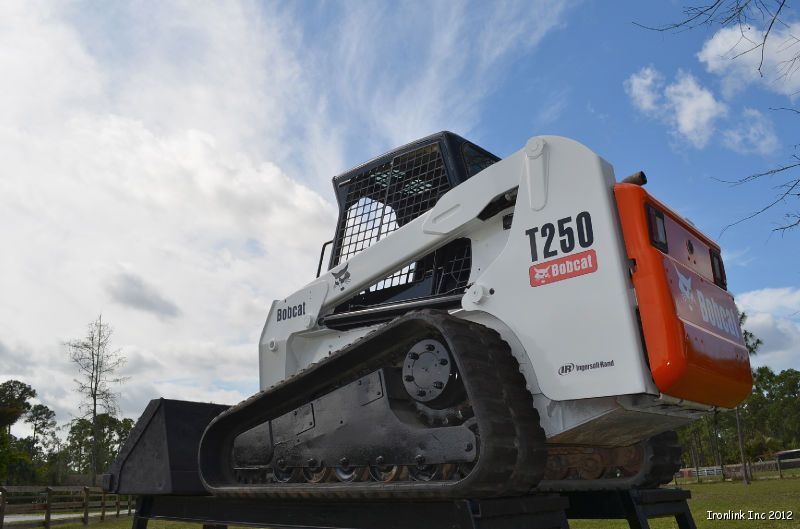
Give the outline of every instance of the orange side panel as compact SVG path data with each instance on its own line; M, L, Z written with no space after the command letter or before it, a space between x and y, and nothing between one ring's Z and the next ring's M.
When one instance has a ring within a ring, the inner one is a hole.
M714 284L708 249L720 250L717 245L676 214L650 196L640 185L618 184L614 188L628 257L636 261L632 278L637 297L646 348L654 381L659 390L666 395L704 404L732 408L741 402L751 392L752 378L748 355L738 323L738 313L732 297L728 292ZM664 213L668 245L667 254L651 244L646 205L655 207Z

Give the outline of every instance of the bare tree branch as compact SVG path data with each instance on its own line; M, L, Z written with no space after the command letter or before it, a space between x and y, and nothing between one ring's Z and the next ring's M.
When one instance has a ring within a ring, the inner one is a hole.
M800 110L792 108L784 107L770 107L770 110L782 110L792 112L798 114L800 114Z
M98 439L100 435L98 421L98 415L102 409L111 416L116 415L118 394L114 393L112 387L125 381L127 377L117 376L117 372L123 367L126 361L119 349L111 349L112 328L102 321L102 314L97 320L89 324L86 338L66 342L71 361L77 366L79 377L75 379L77 391L84 397L81 406L85 419L90 417L93 429L92 446L92 481L95 486L98 472Z

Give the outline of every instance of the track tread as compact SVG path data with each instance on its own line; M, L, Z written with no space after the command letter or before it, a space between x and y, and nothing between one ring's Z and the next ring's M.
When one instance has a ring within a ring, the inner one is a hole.
M545 435L523 377L507 343L494 331L482 325L457 318L441 311L425 310L402 316L268 389L256 394L218 416L208 427L201 443L200 470L205 487L215 495L245 497L368 499L408 498L442 499L523 495L530 491L543 476L546 458ZM378 353L373 352L367 360L350 368L344 373L336 366L347 365L348 357L357 358L373 343L380 344L381 333L390 331L416 319L439 333L448 341L463 377L478 424L479 440L479 459L473 470L460 481L415 482L385 483L380 482L301 484L266 484L244 485L226 480L224 471L219 471L225 464L216 454L230 452L220 439L232 439L237 432L220 433L229 422L236 424L237 415L252 425L255 417L263 422L277 415L268 414L272 394L328 369L338 369L330 375L329 390L338 385L346 384L384 365L396 352L397 347ZM208 436L209 450L202 450Z

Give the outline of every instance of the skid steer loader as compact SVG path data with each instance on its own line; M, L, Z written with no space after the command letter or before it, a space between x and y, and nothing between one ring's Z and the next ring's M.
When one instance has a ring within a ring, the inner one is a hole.
M612 166L574 140L552 136L533 137L518 151L503 160L455 134L443 131L384 154L332 179L340 211L333 240L324 245L316 280L271 305L259 344L260 392L234 407L153 400L105 480L106 490L136 493L208 493L218 496L321 499L451 499L523 495L532 492L652 487L671 480L682 454L673 430L715 409L736 407L751 391L751 372L734 302L728 291L719 247L689 222L644 191L644 172L617 183ZM327 273L320 274L325 254L329 256Z

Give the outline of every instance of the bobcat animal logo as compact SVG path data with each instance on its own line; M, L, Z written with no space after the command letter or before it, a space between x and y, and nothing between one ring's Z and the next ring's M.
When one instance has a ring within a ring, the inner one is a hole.
M534 268L535 274L535 275L534 279L537 281L541 281L549 277L549 269L546 267L542 268Z
M350 281L351 276L348 270L348 264L345 264L343 268L339 271L330 271L335 280L335 286L339 287L342 292L345 288L344 285Z
M695 301L693 293L691 281L692 281L692 276L683 276L677 268L675 268L679 281L679 287L682 297L685 302L689 304L690 310L693 310L693 306Z

